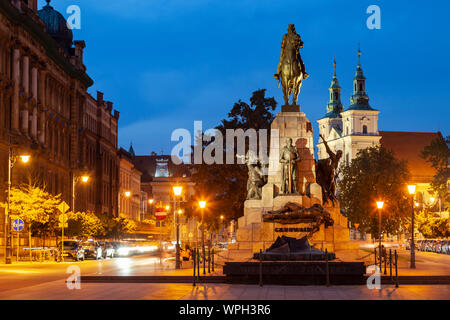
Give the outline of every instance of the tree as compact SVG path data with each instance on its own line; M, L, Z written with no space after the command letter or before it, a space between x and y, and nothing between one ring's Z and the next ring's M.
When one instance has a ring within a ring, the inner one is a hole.
M359 151L356 158L348 165L341 167L341 179L339 183L339 193L338 195L344 215L353 223L359 223L361 231L370 233L375 238L378 234L378 218L376 206L376 202L380 199L384 201L384 206L382 210L382 231L389 234L395 234L399 232L401 227L408 221L411 209L406 189L409 174L407 168L406 163L395 158L392 152L382 147L373 147Z
M450 158L450 136L448 136L444 139L441 135L440 137L432 141L429 146L426 146L422 152L421 155L427 162L431 163L431 166L436 169L436 174L433 179L431 183L431 190L437 193L442 202L443 210L446 211L450 206L450 195L448 191L448 182L450 179L450 167L448 166L448 162Z
M418 230L420 231L425 238L429 238L433 239L440 238L446 238L450 237L450 218L446 217L442 217L437 214L426 209L416 213Z
M91 211L85 212L75 212L77 213L70 212L69 215L67 235L75 237L102 237L105 233L105 229L100 219Z
M112 235L116 238L120 239L124 234L133 232L137 229L137 225L135 221L121 217L117 218L114 218L114 222L115 222Z
M44 246L46 236L55 234L58 223L57 216L57 207L61 202L61 196L59 195L54 196L47 192L42 188L29 184L30 185L24 185L18 188L15 187L11 188L10 197L10 213L18 215L22 219L28 224L31 225L32 234L44 238ZM2 202L2 207L6 207L6 204Z
M236 219L243 215L243 205L246 198L247 174L247 169L245 165L241 164L201 164L192 166L193 172L192 179L195 184L195 190L197 195L202 198L208 200L208 208L205 212L205 223L207 215L212 215L213 219L217 220L219 216L223 214L227 220ZM267 98L265 95L266 89L254 91L249 104L240 100L234 104L226 119L222 120L220 125L215 128L226 137L226 129L253 129L257 130L264 129L269 129L275 114L271 112L275 110L277 104L274 98ZM205 143L197 139L197 143L201 143L205 147ZM237 149L235 146L234 155L236 160ZM199 215L199 211L194 211L194 214ZM224 141L224 151L226 142Z
M60 195L54 196L39 188L32 185L27 185L19 188L11 187L10 198L10 209L11 213L17 214L27 223L46 223L50 221L51 216L55 214L56 207L61 203ZM5 203L1 205L5 208Z

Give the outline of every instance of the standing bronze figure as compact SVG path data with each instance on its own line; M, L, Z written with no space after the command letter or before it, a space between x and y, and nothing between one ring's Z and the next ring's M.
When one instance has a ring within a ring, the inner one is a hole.
M257 200L261 199L262 193L262 188L266 182L266 178L262 170L260 161L256 155L253 151L249 150L245 157L245 161L247 165L248 170L247 193L247 200Z
M303 48L303 43L300 36L296 32L294 24L289 24L287 33L283 37L281 47L280 61L278 65L277 71L274 77L281 82L283 90L285 106L289 106L289 98L292 93L293 99L292 106L297 106L298 97L303 80L309 76L305 70L305 66L300 55L300 49Z
M292 139L287 137L286 144L282 149L280 153L280 162L282 166L282 175L281 194L293 194L298 193L297 182L297 162L301 160L297 149L292 143Z
M318 184L322 187L322 200L325 205L330 199L334 207L337 200L336 195L337 171L340 160L342 156L342 151L338 150L336 153L332 152L323 136L320 135L329 156L329 158L325 159L318 160L316 167L316 180Z

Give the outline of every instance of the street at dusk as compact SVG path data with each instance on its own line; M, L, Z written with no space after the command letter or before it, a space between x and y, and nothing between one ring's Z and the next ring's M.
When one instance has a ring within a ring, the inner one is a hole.
M414 307L396 308L397 300L413 305L420 300L436 304L450 301L450 139L449 72L448 1L266 0L186 0L121 1L117 0L0 0L0 300L6 310L20 311L30 301L43 306L23 310L54 310L43 305L54 304L78 316L112 313L118 319L118 311L152 316L163 312L165 318L223 319L242 317L282 319L284 314L303 316L304 305L326 315L335 310L347 317L354 304L377 303L371 307L394 316L385 306L389 305L404 318ZM345 300L349 305L336 308L331 300ZM322 305L307 305L317 299ZM81 305L66 308L64 303Z

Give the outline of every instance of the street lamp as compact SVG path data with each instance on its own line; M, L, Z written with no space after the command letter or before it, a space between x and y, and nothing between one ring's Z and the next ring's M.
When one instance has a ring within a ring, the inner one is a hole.
M179 215L181 213L180 204L178 204L178 214L176 214L175 213L176 233L176 269L180 269L181 267L180 254L180 244L179 223ZM183 187L181 186L175 186L174 185L173 190L175 196L174 207L174 212L176 213L177 201L177 200L180 201L180 197L182 193Z
M380 258L381 260L382 250L381 231L381 211L384 205L384 203L383 201L380 201L376 202L378 210L378 220L379 242L379 250ZM381 270L381 267L380 268Z
M75 207L75 194L76 184L80 181L84 183L87 183L89 180L89 176L85 175L79 176L75 176L75 174L73 175L72 188L72 210L74 214L76 212Z
M203 272L204 276L206 274L205 265L205 252L204 233L204 210L206 206L206 201L203 200L198 202L199 206L201 210L201 230L202 238L201 236L202 246L203 264Z
M220 218L222 226L222 240L223 242L225 237L224 236L225 231L224 224L224 215L220 215Z
M411 204L412 209L411 214L411 242L410 249L411 253L410 260L410 266L411 270L416 268L415 263L415 252L414 231L414 204L414 198L416 187L416 185L408 185L408 191L411 196Z
M10 219L9 215L10 207L10 198L12 179L12 170L18 158L20 158L21 162L25 164L29 162L31 156L27 155L14 156L11 144L9 147L8 162L8 186L7 201L5 210L4 227L5 228L4 233L5 255L5 264L11 264L11 250L10 227Z

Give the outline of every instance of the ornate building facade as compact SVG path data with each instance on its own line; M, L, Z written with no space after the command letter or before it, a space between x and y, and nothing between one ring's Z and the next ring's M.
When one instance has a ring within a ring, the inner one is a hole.
M6 0L0 2L0 173L2 191L6 189L8 154L10 144L15 154L27 153L32 157L27 167L18 164L13 168L12 185L17 186L23 183L31 183L44 188L52 194L61 194L63 199L71 206L75 194L75 211L90 210L100 214L118 215L117 204L119 181L119 161L117 153L117 135L119 112L113 109L113 103L104 100L100 91L95 99L86 91L94 82L87 74L83 59L84 41L73 41L73 35L63 16L48 4L38 11L37 0ZM90 179L86 184L77 182L80 175L89 175ZM3 202L5 192L0 192L0 197Z
M346 110L341 102L341 89L336 74L336 62L334 62L334 73L329 92L330 95L327 107L327 112L324 117L318 120L320 134L324 137L330 147L333 151L342 150L344 163L348 163L355 157L359 150L378 145L381 138L378 129L378 119L379 111L372 108L369 104L369 98L365 89L365 79L360 61L361 52L358 50L358 63L355 75L353 79L353 94L350 100L351 104ZM318 158L323 159L328 157L325 146L320 138L317 147L318 147Z
M416 200L419 199L422 204L433 207L441 213L440 199L431 190L430 184L437 171L421 157L421 152L434 140L442 137L441 132L412 132L378 131L378 121L379 111L369 106L369 98L365 89L365 79L360 60L361 51L358 51L358 63L355 76L353 80L353 93L350 106L345 109L341 102L340 88L336 73L336 63L334 63L334 73L329 92L329 102L327 106L327 112L324 117L318 120L320 134L324 137L333 152L342 149L343 155L342 163L349 164L356 156L360 150L379 145L393 152L397 159L406 161L410 176L410 183L416 185ZM329 158L321 138L317 146L319 159Z
M120 161L119 196L119 216L137 221L142 221L144 217L144 209L146 209L146 203L142 204L142 201L147 201L146 193L141 195L141 177L142 173L137 169L135 167L133 163L133 156L128 152L121 148L120 147L119 154ZM145 200L141 199L145 198Z

